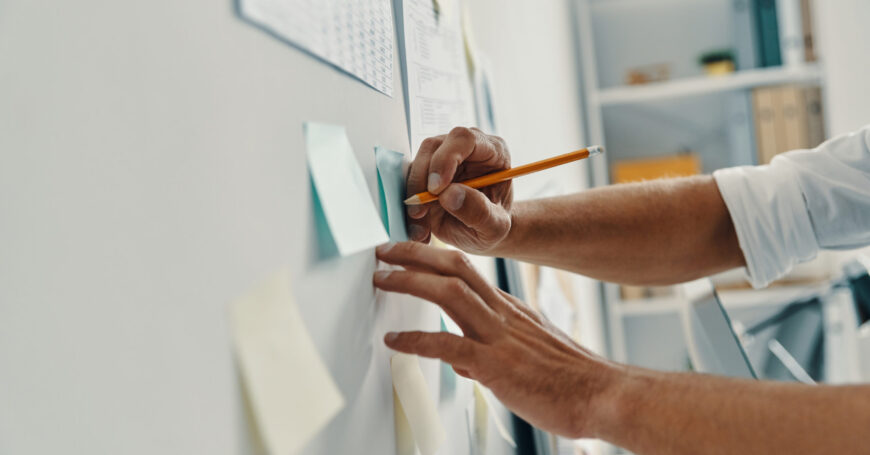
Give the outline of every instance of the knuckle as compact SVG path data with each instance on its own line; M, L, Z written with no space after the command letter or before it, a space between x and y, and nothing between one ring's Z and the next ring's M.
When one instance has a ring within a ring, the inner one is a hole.
M455 139L470 140L476 136L473 130L469 128L461 126L457 126L452 129L449 134L452 137L457 138Z
M449 294L457 298L462 298L466 296L470 293L470 289L466 283L461 279L457 277L449 277L445 285L445 288Z
M439 144L439 139L436 137L428 137L421 142L420 150L421 152L434 150Z
M452 251L449 256L449 259L451 267L458 271L463 271L474 270L470 260L464 253L457 251Z

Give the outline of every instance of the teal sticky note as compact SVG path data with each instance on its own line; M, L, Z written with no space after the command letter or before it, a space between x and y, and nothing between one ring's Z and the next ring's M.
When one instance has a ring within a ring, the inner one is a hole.
M450 399L455 395L457 383L457 375L450 364L441 361L440 378L440 396L442 400ZM442 332L449 332L462 337L462 332L458 325L451 319L442 310L440 316L440 327Z
M394 242L407 241L408 237L405 222L405 207L404 203L405 195L405 178L403 164L404 156L400 153L380 147L375 147L376 162L381 196L382 213L385 217L384 223L389 234L390 240Z
M316 190L317 198L339 252L344 257L389 241L388 237L379 218L377 209L370 196L367 182L352 149L344 127L310 122L305 124L305 130L309 171Z

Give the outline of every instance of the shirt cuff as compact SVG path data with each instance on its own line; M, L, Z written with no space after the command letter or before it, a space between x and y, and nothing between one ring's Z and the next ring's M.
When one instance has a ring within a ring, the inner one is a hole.
M747 278L753 287L761 288L788 272L794 265L814 258L819 249L805 201L797 178L788 166L775 163L771 165L761 166L746 166L717 170L713 175L731 217L746 264Z

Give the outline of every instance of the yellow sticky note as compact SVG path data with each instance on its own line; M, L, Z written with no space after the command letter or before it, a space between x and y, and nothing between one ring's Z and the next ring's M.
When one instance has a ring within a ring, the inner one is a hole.
M393 388L394 411L395 421L396 443L396 455L415 455L415 443L412 431L406 415L396 392L395 388Z
M474 389L476 425L484 427L482 429L479 427L475 429L480 433L484 434L484 445L485 441L487 415L492 417L492 419L500 436L511 446L515 448L516 444L509 431L498 415L487 390L477 382L475 381L473 385ZM480 413L485 417L479 417L478 411L485 408L487 410Z
M476 381L473 385L474 407L474 440L479 454L486 454L488 432L489 408L482 390Z
M315 344L308 333L291 293L288 270L282 270L249 293L231 304L231 319L237 362L241 370L244 385L252 403L258 429L270 453L286 455L296 453L344 407L344 399L318 354Z
M422 455L433 455L443 443L446 438L446 434L441 424L436 405L433 399L430 395L416 355L396 354L391 359L391 370L393 385L409 425L415 441Z

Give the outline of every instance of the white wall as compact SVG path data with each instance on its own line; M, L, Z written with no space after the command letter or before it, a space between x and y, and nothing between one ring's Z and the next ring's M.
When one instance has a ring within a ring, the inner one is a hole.
M826 80L826 105L829 136L835 136L848 133L870 123L870 24L870 2L863 0L816 0L818 41Z
M569 1L560 0L537 2L507 2L495 0L468 0L467 4L472 18L476 42L482 53L489 61L493 76L494 103L499 132L506 140L510 148L514 165L520 164L571 151L585 146L581 113L579 71L576 61L574 30L571 22L572 14ZM519 198L528 198L549 182L557 182L566 191L575 191L587 187L585 163L578 163L519 179L514 184Z

